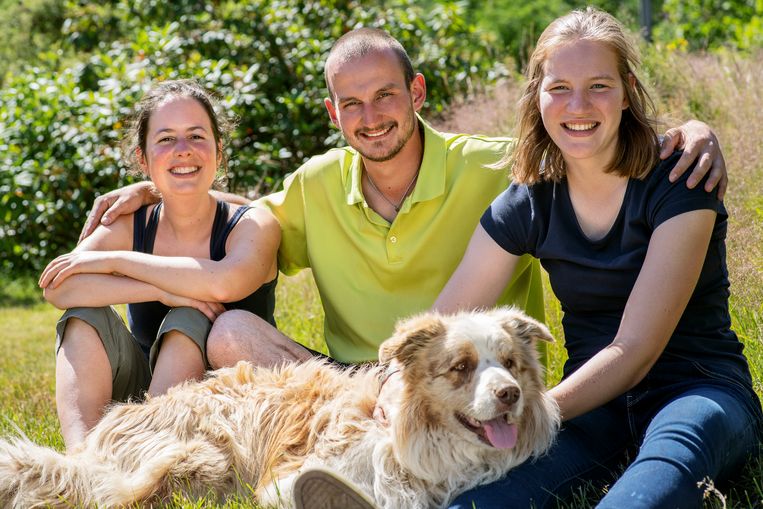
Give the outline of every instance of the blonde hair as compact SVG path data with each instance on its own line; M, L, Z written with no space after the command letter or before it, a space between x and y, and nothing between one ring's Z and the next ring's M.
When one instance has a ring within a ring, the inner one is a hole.
M606 172L634 178L644 178L656 163L658 154L658 140L654 127L656 123L654 105L646 90L633 71L641 62L636 45L629 39L620 23L610 14L588 6L585 10L576 10L553 21L542 33L529 61L526 73L527 82L518 106L517 119L517 141L495 166L502 167L511 164L514 181L530 184L540 181L558 181L565 175L566 167L561 151L549 136L543 124L538 104L540 84L544 76L544 64L556 49L573 41L584 40L601 42L615 52L618 73L624 87L628 108L624 110L619 128L615 155Z

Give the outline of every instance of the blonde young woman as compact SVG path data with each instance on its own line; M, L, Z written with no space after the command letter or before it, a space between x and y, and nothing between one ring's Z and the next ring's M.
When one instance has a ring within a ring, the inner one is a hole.
M232 206L216 200L210 192L219 167L227 165L222 143L229 127L215 111L213 97L194 81L166 81L152 88L140 101L126 142L127 152L137 169L149 178L163 197L160 203L142 208L98 229L68 254L56 258L46 267L39 280L46 299L57 307L67 310L57 325L56 401L66 447L75 447L99 418L110 401L160 394L181 381L201 377L208 366L204 349L212 321L226 309L242 309L256 314L273 324L274 292L277 274L275 257L280 239L279 223L266 211ZM110 305L127 304L129 329Z
M619 23L608 14L590 8L556 19L542 34L528 66L528 80L519 110L519 134L513 160L514 183L486 210L461 263L435 303L435 309L445 312L494 305L522 253L539 257L563 306L566 349L569 355L562 381L550 390L566 421L550 454L511 471L504 480L461 495L453 508L549 508L586 484L610 485L598 508L701 508L705 481L724 482L758 449L762 415L741 344L731 329L728 308L729 286L725 261L726 211L714 193L670 183L667 177L680 154L658 163L658 143L650 116L651 102L634 72L638 54Z

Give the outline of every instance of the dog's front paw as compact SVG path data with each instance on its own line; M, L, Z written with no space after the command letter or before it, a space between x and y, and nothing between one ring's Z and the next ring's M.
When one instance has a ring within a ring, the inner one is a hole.
M272 509L291 509L294 507L293 500L293 486L297 476L296 472L295 474L282 478L276 480L258 493L257 501L262 507Z

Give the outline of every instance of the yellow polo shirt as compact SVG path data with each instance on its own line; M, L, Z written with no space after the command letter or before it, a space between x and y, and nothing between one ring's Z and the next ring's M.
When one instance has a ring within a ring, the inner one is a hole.
M278 256L279 269L286 274L293 274L304 268L312 268L325 312L324 335L331 356L343 362L355 363L377 359L379 345L390 336L396 320L429 309L459 263L482 214L491 202L508 184L507 172L485 168L501 158L510 139L438 133L419 118L424 130L424 153L418 180L391 224L369 207L364 198L361 186L362 165L360 155L350 147L335 149L310 159L285 181L283 190L259 200L274 213L281 225L282 238ZM517 305L536 318L543 320L544 312L539 263L529 257L523 257L510 284L500 299L500 303Z

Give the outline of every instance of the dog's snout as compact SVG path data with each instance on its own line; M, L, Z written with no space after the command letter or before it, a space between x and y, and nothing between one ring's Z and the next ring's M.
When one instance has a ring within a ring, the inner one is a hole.
M519 388L515 386L505 386L494 391L496 398L503 403L507 405L512 405L518 401L520 394Z

